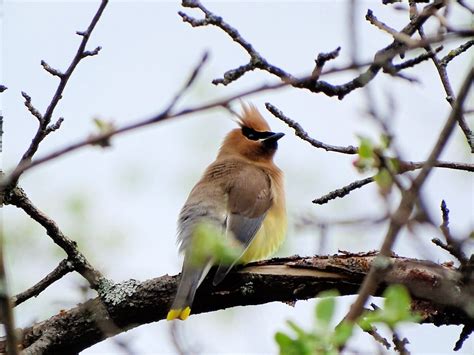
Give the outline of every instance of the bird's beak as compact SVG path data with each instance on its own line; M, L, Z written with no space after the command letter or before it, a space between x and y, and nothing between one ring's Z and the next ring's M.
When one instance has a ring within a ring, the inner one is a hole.
M265 142L275 142L277 141L285 135L284 133L271 133L273 134L264 139Z

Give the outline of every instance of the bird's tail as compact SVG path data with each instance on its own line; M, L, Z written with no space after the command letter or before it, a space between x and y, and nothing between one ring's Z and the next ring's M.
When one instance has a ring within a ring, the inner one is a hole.
M167 315L167 320L173 320L175 319L186 320L189 316L191 312L191 308L196 291L202 281L209 271L212 263L208 263L201 267L197 267L185 259L180 283L173 303L170 310Z

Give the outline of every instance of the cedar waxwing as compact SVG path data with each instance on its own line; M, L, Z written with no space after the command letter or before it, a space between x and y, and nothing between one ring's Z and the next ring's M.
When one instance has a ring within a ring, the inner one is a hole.
M215 161L207 168L199 182L193 188L181 211L178 222L178 243L180 243L180 252L184 252L184 258L181 279L174 302L167 316L168 320L179 319L184 320L189 316L196 290L208 272L211 266L220 263L214 278L214 285L219 284L236 263L245 263L265 258L277 250L284 240L287 227L286 213L282 171L274 164L273 158L278 146L277 142L285 134L271 132L268 124L254 106L243 106L243 112L238 121L240 128L233 129L225 138ZM221 232L218 237L229 238L242 247L240 256L231 263L222 263L216 258L210 257L198 264L192 260L193 237L198 226L204 222Z

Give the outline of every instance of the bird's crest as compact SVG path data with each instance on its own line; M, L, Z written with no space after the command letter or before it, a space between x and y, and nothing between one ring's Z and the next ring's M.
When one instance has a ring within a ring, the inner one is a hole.
M247 105L242 103L242 113L239 117L239 121L238 122L240 126L250 128L256 131L262 132L266 132L271 130L269 125L254 105Z

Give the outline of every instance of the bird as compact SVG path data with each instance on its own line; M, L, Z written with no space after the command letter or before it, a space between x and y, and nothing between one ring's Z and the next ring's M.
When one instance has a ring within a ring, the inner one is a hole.
M235 265L263 259L274 253L282 244L286 236L287 225L283 173L272 161L278 147L278 142L285 134L272 132L269 125L254 105L242 104L242 111L237 120L239 127L232 130L225 137L214 162L209 165L200 179L191 191L179 215L177 240L180 245L179 251L184 253L184 258L180 281L174 301L167 315L167 320L179 319L184 320L188 318L196 291L212 266L218 265L213 281L214 286L220 283ZM204 223L213 227L218 233L219 238L226 238L241 247L238 256L231 262L224 263L218 258L211 255L200 262L193 261L193 240L196 236L198 228Z

